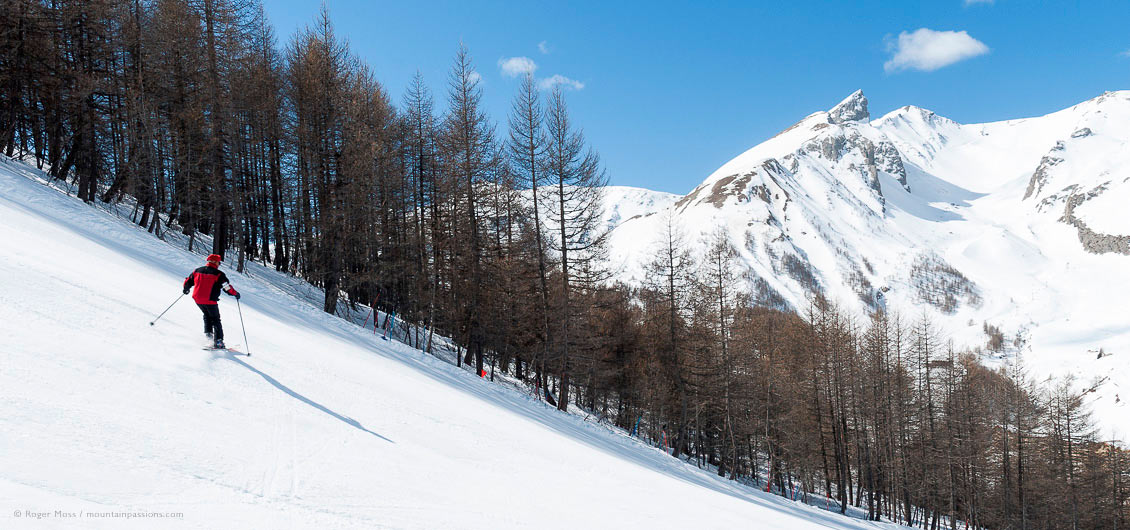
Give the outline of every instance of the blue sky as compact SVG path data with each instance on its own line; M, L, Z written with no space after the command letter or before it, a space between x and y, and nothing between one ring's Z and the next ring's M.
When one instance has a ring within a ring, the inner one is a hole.
M824 2L458 2L327 0L333 23L398 103L413 73L420 70L442 109L448 70L460 40L467 45L483 78L487 110L504 133L506 113L519 81L504 74L499 60L523 56L534 62L539 80L558 75L576 82L567 96L576 122L601 155L613 183L685 194L721 164L815 111L829 108L858 88L865 90L873 118L906 104L920 105L965 124L1045 114L1113 90L1130 88L1130 1L963 0ZM316 16L320 3L307 0L263 0L282 44Z

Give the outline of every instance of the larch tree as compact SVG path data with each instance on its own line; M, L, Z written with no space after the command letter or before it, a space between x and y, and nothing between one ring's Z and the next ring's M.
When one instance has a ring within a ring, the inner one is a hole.
M576 303L578 288L585 289L600 277L600 261L604 256L608 232L599 224L603 211L602 194L608 178L601 168L598 155L587 146L582 132L573 127L562 88L558 85L553 88L545 113L547 147L542 170L547 184L547 228L554 235L548 238L548 248L557 256L559 288L555 316L561 326L555 339L560 371L557 407L563 411L568 410L571 348L580 342L572 325L580 308Z
M523 77L518 93L513 100L509 117L509 134L507 146L511 169L519 185L529 189L535 241L538 272L540 303L539 311L543 325L542 348L533 361L539 386L544 387L544 364L548 357L551 331L546 257L545 226L542 218L544 190L541 189L546 177L542 172L548 147L543 121L543 113L538 88L532 73L528 73Z
M658 307L655 316L656 324L653 329L657 351L661 362L673 383L678 414L674 431L674 447L676 455L682 454L687 448L687 427L689 411L686 356L683 340L686 330L685 312L689 309L692 284L691 272L695 269L695 263L686 245L685 237L676 224L673 212L669 211L663 214L654 256L647 266L649 288L657 294Z
M448 88L448 110L443 127L443 140L445 169L459 193L460 210L458 227L464 230L453 238L453 243L459 247L457 251L460 273L459 285L466 299L457 305L462 306L462 327L468 354L473 356L478 374L483 372L484 317L481 310L482 296L483 250L482 227L480 223L479 188L499 163L493 127L482 108L481 76L475 71L469 52L461 44L449 75Z

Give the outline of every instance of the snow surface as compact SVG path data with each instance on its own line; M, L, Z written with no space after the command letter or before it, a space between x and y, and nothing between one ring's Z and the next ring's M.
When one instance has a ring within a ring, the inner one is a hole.
M0 276L0 411L0 528L693 528L868 529L896 527L849 518L774 496L700 470L582 415L560 413L516 388L483 380L438 358L393 341L383 341L350 322L321 312L314 302L319 294L307 285L252 263L246 274L227 272L243 296L241 307L250 345L243 342L236 305L226 296L221 304L228 344L253 353L252 358L202 350L201 315L188 299L180 300L153 328L147 323L178 295L183 276L201 263L203 257L157 239L122 218L58 192L27 167L0 160ZM122 519L64 518L55 512L183 513L183 517Z
M902 312L911 320L926 312L958 347L984 347L988 338L981 329L985 321L1004 330L1007 351L984 355L988 364L1019 360L1035 380L1076 375L1078 388L1098 388L1089 395L1101 437L1125 441L1130 429L1130 324L1124 302L1130 298L1130 256L1117 253L1094 254L1084 249L1076 227L1063 220L1069 198L1086 198L1073 208L1073 217L1095 232L1116 237L1130 236L1126 205L1130 197L1130 91L1111 92L1047 116L965 126L920 107L906 106L869 121L863 92L854 93L831 110L817 112L721 166L669 209L693 252L700 255L711 232L721 229L738 249L743 272L780 296L791 307L802 310L817 290L861 317L878 306ZM626 282L641 282L662 228L662 209L618 224L611 237L611 257ZM916 260L933 257L967 277L980 298L963 299L949 311L924 305L910 271ZM790 261L807 265L816 286L787 266ZM1040 184L1026 197L1035 174ZM758 291L753 279L743 288ZM897 169L905 169L905 187Z

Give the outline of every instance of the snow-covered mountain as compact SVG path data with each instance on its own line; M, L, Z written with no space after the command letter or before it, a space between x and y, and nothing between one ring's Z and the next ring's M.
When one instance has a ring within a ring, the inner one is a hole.
M668 208L680 199L680 195L633 187L621 186L606 186L603 196L603 218L606 229L613 229L631 220L650 215Z
M1082 386L1101 381L1094 403L1105 434L1125 439L1130 430L1130 415L1124 405L1130 397L1130 320L1125 305L1130 293L1130 220L1125 211L1130 192L1130 91L1111 92L1047 116L981 124L961 124L919 107L905 106L872 121L863 92L857 91L829 110L817 112L721 166L692 191L668 206L656 199L654 210L615 204L615 208L641 212L620 222L612 233L612 261L624 280L640 281L665 217L670 214L688 242L701 250L714 230L721 230L739 250L748 288L764 302L803 310L811 293L820 292L859 314L878 307L904 311L913 319L925 306L959 347L985 345L984 322L1002 329L1011 352L1018 353L1035 377L1076 373Z
M452 364L451 352L429 355L356 325L368 315L339 308L354 323L320 311L321 293L306 283L251 262L245 274L227 272L243 296L240 312L229 297L220 302L229 343L253 357L202 350L201 315L188 299L180 299L154 327L146 324L179 294L184 274L201 264L204 255L183 250L187 241L174 230L162 242L130 222L128 205L88 205L48 185L42 173L0 157L0 470L1 528L336 528L564 528L735 528L808 529L891 529L904 527L849 517L793 501L694 467L576 410L564 415L504 377L494 384Z

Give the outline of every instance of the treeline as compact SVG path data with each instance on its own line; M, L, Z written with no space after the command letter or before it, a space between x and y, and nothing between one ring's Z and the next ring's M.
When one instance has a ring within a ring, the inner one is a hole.
M784 495L845 511L849 505L862 508L869 518L891 520L924 528L1060 529L1125 529L1130 509L1130 455L1117 442L1102 439L1083 399L1089 391L1070 378L1038 386L1015 364L1006 369L987 369L973 354L957 352L926 316L911 322L880 310L861 321L818 296L801 314L762 307L741 292L737 252L723 231L715 233L700 256L695 257L669 221L649 265L649 281L640 289L617 288L598 295L589 324L598 331L577 403L687 460Z
M824 301L816 300L803 316L760 308L743 301L728 301L718 285L705 284L687 291L684 313L670 333L669 293L640 293L652 306L627 309L642 332L627 338L642 365L625 394L635 407L607 411L625 428L642 416L657 441L665 434L674 451L732 478L758 479L757 485L819 505L862 507L871 519L883 518L925 528L1075 528L1126 528L1129 468L1126 451L1100 437L1084 403L1084 392L1069 379L1051 387L1038 387L1017 368L996 371L942 343L928 318L911 323L879 311L862 324ZM660 355L680 356L677 375L649 353L656 348ZM665 334L682 344L656 340Z
M437 333L455 340L458 360L484 375L510 374L562 409L577 405L692 462L775 491L928 528L1126 528L1128 454L1098 438L1079 391L1066 382L1054 388L1037 387L1018 370L991 370L945 345L927 319L909 324L881 311L862 324L819 298L802 315L765 308L739 293L745 285L732 243L717 233L701 256L693 256L670 220L657 239L646 286L611 285L605 263L601 195L606 178L597 156L572 121L561 89L541 90L533 76L523 78L502 130L482 109L480 78L466 49L459 47L438 103L419 75L396 102L335 32L326 13L281 47L256 2L237 0L12 0L0 14L0 148L75 184L83 201L133 201L133 221L158 237L173 229L237 263L258 260L324 288L326 312L357 303L378 305L409 322L407 341L430 352Z

